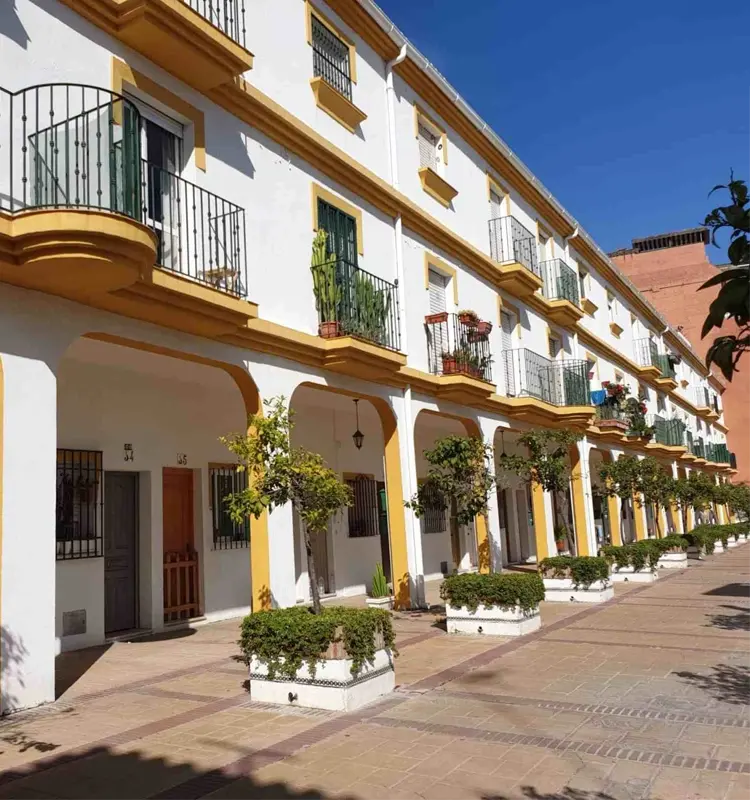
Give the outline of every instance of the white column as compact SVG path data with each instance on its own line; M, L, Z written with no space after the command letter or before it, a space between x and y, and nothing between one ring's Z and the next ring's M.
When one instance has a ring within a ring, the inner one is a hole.
M2 671L0 681L0 701L3 713L54 701L55 670L56 488L56 376L44 361L3 354L0 408L2 415L2 485L2 594L0 603L2 646Z
M489 493L488 508L488 534L490 549L490 570L498 572L502 571L503 558L502 547L502 533L500 525L497 494L494 490ZM492 468L496 470L496 462L494 452L494 436L498 425L497 421L479 417L479 423L483 439L490 444L491 452L490 456Z
M589 461L589 454L592 446L585 437L577 443L577 445L581 461L581 477L584 501L584 505L586 526L586 536L588 543L589 554L595 557L598 549L595 532L592 487L590 476Z
M268 527L271 599L273 607L288 607L296 604L296 592L295 555L293 525L293 509L290 502L284 506L277 508L268 515ZM306 562L302 561L303 570L306 570Z

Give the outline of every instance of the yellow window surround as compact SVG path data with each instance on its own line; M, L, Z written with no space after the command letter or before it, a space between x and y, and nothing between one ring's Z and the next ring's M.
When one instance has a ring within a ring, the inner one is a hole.
M433 131L441 140L441 151L443 163L448 165L448 159L447 134L443 126L437 123L433 117L425 111L423 107L416 103L414 105L414 130L415 140L419 135L418 130L419 128L420 118L425 126Z
M429 271L431 267L438 272L451 279L452 283L453 299L455 304L458 305L458 291L457 270L433 254L426 252L424 254L424 267L425 289L429 291Z
M584 297L581 302L581 306L586 314L593 317L598 309L598 307L589 297Z
M498 302L498 325L502 328L502 321L500 313L503 309L514 315L515 319L515 324L513 333L517 338L521 339L521 315L519 307L508 301L500 295L498 294L497 300Z
M121 96L128 87L134 88L156 100L160 103L173 110L180 116L189 120L193 127L195 165L199 170L206 171L206 151L204 114L186 101L171 92L143 74L133 69L122 60L112 57L111 66L111 74L112 90Z
M453 200L459 192L433 170L429 167L420 167L418 171L422 188L425 192L442 205L448 209L451 205Z
M504 210L505 216L511 216L511 201L509 189L504 188L506 187L488 171L486 171L487 187L487 193L488 203L491 199L491 196L493 192L499 197L503 199Z
M356 47L354 41L348 36L315 6L310 0L306 0L305 5L306 41L312 48L312 24L311 17L313 16L335 36L347 45L349 50L349 59L350 79L353 84L357 84L357 68Z
M361 255L364 255L363 236L363 219L362 210L354 206L342 198L338 196L316 183L312 183L311 188L311 201L312 209L313 231L317 232L318 228L318 201L319 199L335 207L354 218L356 222L357 252Z
M619 339L624 330L618 323L614 322L610 322L609 325L610 330L613 335L614 336Z

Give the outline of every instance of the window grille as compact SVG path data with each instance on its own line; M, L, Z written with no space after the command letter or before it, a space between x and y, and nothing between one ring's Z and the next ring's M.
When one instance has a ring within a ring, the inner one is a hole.
M348 522L349 538L355 538L373 536L379 536L379 503L377 482L371 478L360 476L354 479L345 481L352 490L353 494L353 503L348 509Z
M446 508L443 500L436 491L434 487L428 482L422 485L423 515L421 519L422 530L423 534L440 533L446 531L447 527Z
M249 546L250 531L248 519L238 524L231 519L225 500L231 494L243 491L247 486L247 472L237 472L235 465L209 467L209 504L212 516L213 538L214 550L245 548Z
M420 160L420 167L428 167L437 171L438 159L438 149L439 137L420 120L418 122L418 140Z
M313 56L313 71L315 77L320 77L348 100L352 101L352 88L350 54L349 45L337 36L313 14L311 18L311 25Z
M102 452L64 449L57 449L56 499L56 560L70 560L103 556L103 485Z

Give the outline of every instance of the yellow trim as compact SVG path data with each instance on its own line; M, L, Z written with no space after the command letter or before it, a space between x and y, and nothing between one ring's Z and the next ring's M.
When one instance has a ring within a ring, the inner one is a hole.
M423 190L434 199L446 208L450 208L452 202L459 192L433 170L429 167L420 167L418 171L421 185Z
M313 182L311 185L311 199L312 209L313 231L318 231L318 201L319 199L337 208L347 214L355 218L357 227L357 250L360 255L364 254L363 239L363 217L362 210L356 207L339 196L334 194L318 184Z
M537 483L532 483L531 487L532 507L535 531L535 538L537 554L537 564L549 555L546 512L544 498L544 489Z
M498 306L498 324L502 331L502 320L500 312L506 310L512 313L515 317L515 324L513 333L517 338L521 339L521 315L519 307L514 304L507 301L502 296L498 294L497 298Z
M609 328L613 336L619 339L624 330L618 323L614 322L609 322Z
M316 106L322 110L338 122L350 132L355 133L360 124L367 119L367 115L321 77L315 77L310 80L310 85L316 102Z
M581 301L581 306L586 314L593 317L598 309L599 307L593 301L586 297Z
M434 118L421 106L415 102L414 105L414 128L415 138L418 138L418 130L420 117L426 122L426 127L434 129L441 140L442 159L444 164L448 165L448 142L446 130L443 126L436 122Z
M505 216L511 216L511 203L510 192L488 171L486 172L487 184L487 194L488 202L491 202L491 195L493 192L502 198L505 208Z
M135 88L155 99L191 122L193 127L195 165L199 169L206 172L206 149L204 113L143 74L133 69L123 61L113 56L111 60L111 74L112 90L118 94L123 94L128 87Z
M352 83L357 84L357 63L355 42L337 26L313 4L309 0L305 0L306 9L305 13L306 39L308 45L312 46L312 29L311 16L315 16L321 24L328 28L331 33L341 40L348 46L349 52L349 58L350 76Z
M453 296L454 304L458 305L458 282L456 269L451 266L441 259L433 254L425 251L424 256L424 265L425 289L429 291L429 273L430 267L434 267L436 271L443 274L451 279L452 283Z
M679 507L676 503L674 504L670 504L669 509L670 514L675 533L682 533L682 518L680 512Z
M583 488L581 456L576 445L571 445L569 452L571 463L571 489L577 550L577 556L586 556L590 555L586 523L585 499Z

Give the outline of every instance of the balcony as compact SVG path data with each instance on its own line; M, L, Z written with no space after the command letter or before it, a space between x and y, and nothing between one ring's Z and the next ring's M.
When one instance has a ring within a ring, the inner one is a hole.
M445 313L433 314L425 319L425 327L427 339L429 370L432 375L461 375L490 383L492 382L491 359L488 324L462 315Z
M105 89L65 84L48 84L10 93L0 88L0 144L5 154L0 175L0 237L9 240L10 260L0 266L0 279L14 284L63 296L158 323L211 335L244 323L256 313L250 303L238 300L247 296L244 210L174 175L165 172L141 160L140 117L137 108L126 99ZM155 267L181 278L160 277Z
M634 354L636 363L643 368L642 373L655 380L657 384L669 389L676 388L677 382L672 357L666 354L659 353L656 342L648 338L642 338L634 341Z
M253 67L253 56L246 48L246 27L245 0L126 0L62 0L66 4L86 18L186 83L199 91L206 91L231 81Z
M561 259L557 258L541 262L540 268L543 279L543 286L542 290L546 303L548 316L555 322L566 327L571 327L582 318L584 313L580 306L580 302L577 273Z
M647 423L654 428L654 439L658 444L670 447L680 447L684 446L685 435L686 427L685 423L678 419L667 419L658 415L647 415Z
M542 285L542 278L537 256L537 238L512 216L508 216L489 220L490 255L493 260L502 266L498 280L499 284L513 294L520 297L533 295Z
M330 261L312 267L313 286L319 323L319 335L327 340L349 337L367 342L392 351L400 351L399 309L397 285L386 281L341 258L331 257Z
M692 452L695 457L699 459L707 460L706 449L704 441L702 437L697 438L693 439L692 446Z
M506 394L510 397L531 397L558 407L590 405L588 370L585 360L570 360L554 361L525 348L507 350L503 353Z

